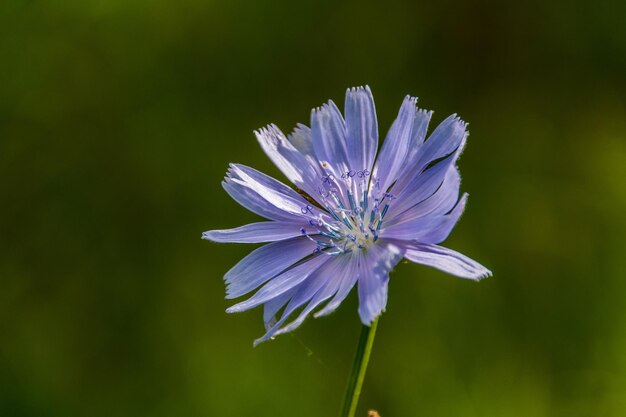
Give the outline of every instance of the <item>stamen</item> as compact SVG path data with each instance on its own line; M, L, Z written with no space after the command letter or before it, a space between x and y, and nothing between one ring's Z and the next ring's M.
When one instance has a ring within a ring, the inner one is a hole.
M309 221L309 225L318 229L323 226L323 222L321 219L317 219L317 221L310 219Z
M368 192L366 188L363 192L363 198L361 203L362 213L363 214L364 214L368 207Z
M341 221L340 219L334 211L329 206L325 206L326 209L336 221Z
M385 204L384 208L383 208L380 218L381 222L382 220L385 216L389 208L389 204Z
M373 236L373 240L374 242L378 240L378 231L370 226L369 229L372 232Z
M353 213L357 213L357 209L354 197L351 192L348 192L348 197L351 208Z
M331 195L335 201L335 202L337 205L341 210L345 210L345 207L337 195L337 193L333 190L332 192L331 190Z
M343 217L342 220L345 225L351 230L353 230L353 228L349 221L348 221L347 217L345 213L342 213Z
M312 238L307 232L304 228L301 228L300 230L301 234L302 234L308 239L313 242L317 244L318 242L318 241Z
M389 208L388 200L393 197L380 188L380 179L372 178L368 169L361 170L347 169L339 176L330 175L331 167L326 167L325 173L320 178L318 189L319 196L318 200L326 211L325 215L317 213L313 204L301 207L302 214L311 218L307 219L311 228L301 230L302 234L315 243L317 253L323 253L330 256L334 256L366 248L377 240L385 216ZM376 196L370 203L371 194ZM384 203L384 209L380 208Z
M329 232L320 231L320 235L321 235L330 239L341 239L342 237L342 236L333 231Z

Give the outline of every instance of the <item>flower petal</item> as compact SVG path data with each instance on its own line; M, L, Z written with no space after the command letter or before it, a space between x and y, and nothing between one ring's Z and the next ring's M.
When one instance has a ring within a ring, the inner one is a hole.
M394 187L398 190L401 190L412 177L412 175L417 169L417 160L420 154L420 150L423 145L426 135L429 123L433 112L421 109L418 109L412 126L408 149L401 171L397 175L397 181Z
M342 288L343 279L338 279L338 276L342 278L351 271L350 258L343 257L331 266L334 266L325 270L328 276L333 278L328 279L326 284L315 296L307 306L301 313L298 318L278 331L277 334L282 334L293 330L298 327L309 314L322 303L338 292Z
M411 142L411 133L415 119L417 110L416 105L417 97L406 96L399 111L398 115L391 127L382 146L381 152L379 154L373 172L373 178L380 180L380 189L386 191L393 182L398 178L398 174L403 170L406 157L408 153Z
M224 275L224 279L227 284L227 294L226 298L235 298L248 293L303 259L312 254L317 245L313 242L306 238L301 237L268 244L254 250L240 261Z
M267 219L276 220L294 221L293 215L285 212L281 209L271 204L257 193L257 192L247 187L244 187L237 183L234 183L231 178L227 177L222 183L224 190L229 194L231 198L250 211Z
M313 309L336 293L340 282L337 278L343 275L346 266L349 260L341 255L333 258L308 277L306 281L299 285L290 300L279 321L271 320L272 326L268 328L266 334L254 342L255 345L276 336L293 330L300 326ZM307 304L296 319L287 325L281 328L284 322L291 316L293 312L305 304Z
M462 214L465 207L468 195L464 194L454 208L449 214L421 217L413 219L386 227L381 230L380 236L387 238L435 244L444 241L450 233Z
M266 330L268 330L275 325L277 320L276 317L277 313L289 302L295 292L296 288L286 292L275 298L270 300L264 304L264 313L263 317L264 323Z
M358 277L358 273L357 269L358 265L358 254L350 254L346 255L348 261L345 268L345 272L340 276L337 277L338 288L333 298L320 310L313 315L317 318L327 315L335 311L343 301L346 298L357 281Z
M423 109L418 109L412 126L409 151L407 155L407 164L411 166L415 163L417 158L419 155L419 151L425 140L430 120L434 112Z
M308 126L298 123L295 129L287 137L289 141L293 146L296 149L303 155L310 166L317 173L317 178L320 178L325 174L316 155L313 147L312 134L311 130Z
M303 124L298 123L293 131L288 135L288 139L293 146L305 156L310 156L315 157L315 155L313 147L311 129L307 126Z
M393 199L390 204L388 217L392 218L401 214L412 207L422 202L432 196L442 185L451 166L453 167L456 155L450 155L447 157L413 178L412 182L400 191L394 187L392 191Z
M386 227L399 223L401 223L421 217L432 215L443 215L449 212L456 204L459 198L460 179L460 175L456 167L453 165L449 167L442 184L439 187L430 197L420 201L416 204L397 215L389 215L385 223Z
M302 220L315 219L318 214L322 214L317 208L313 206L296 192L284 184L252 168L243 165L235 164L231 164L230 169L228 173L229 179L228 183L234 188L240 189L245 188L249 194L258 196L253 202L254 204L244 206L252 211L260 205L264 211L274 213L278 208L278 213L282 212L278 218L271 218L274 220ZM249 201L242 202L237 200L243 205Z
M466 129L467 124L454 114L443 121L433 132L424 143L420 150L415 169L422 170L433 161L444 157L456 151L464 143L468 133ZM458 156L461 152L456 152Z
M447 248L435 245L425 244L411 244L405 246L406 250L404 255L407 260L420 264L433 267L450 274L463 278L471 279L477 281L481 279L492 275L491 271L475 261L462 254Z
M255 132L258 141L262 148L275 165L281 170L290 181L314 198L318 196L318 192L317 188L321 181L321 173L315 167L318 163L313 164L305 155L297 149L293 145L276 126L272 124Z
M330 259L330 257L319 254L310 257L290 268L275 276L250 298L231 307L226 310L228 313L241 312L253 308L287 292L301 283L316 270Z
M303 234L302 230L309 234L317 234L318 230L308 225L303 226L302 223L279 221L272 221L268 222L261 222L248 224L243 226L231 229L207 231L203 233L202 238L216 242L245 243L257 243L278 241L300 236Z
M403 252L400 247L388 242L381 242L380 244L370 247L367 253L363 254L359 266L358 290L359 300L359 313L362 323L366 325L370 325L374 319L380 315L386 308L389 273L402 258Z
M345 132L345 124L340 112L332 100L327 103L311 111L311 131L313 148L318 159L323 167L334 175L340 177L342 172L348 171Z
M371 170L376 154L378 146L378 131L377 120L373 97L369 86L348 89L346 93L345 102L346 135L348 162L349 169L354 170Z

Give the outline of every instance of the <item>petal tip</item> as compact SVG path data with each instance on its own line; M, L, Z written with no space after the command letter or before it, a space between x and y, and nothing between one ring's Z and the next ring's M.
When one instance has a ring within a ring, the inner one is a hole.
M360 310L359 313L360 319L362 324L366 326L371 327L373 322L378 318L381 316L384 311L384 308L383 310L374 316L372 317L364 317L365 312L363 314Z
M487 269L486 269L474 279L477 283L478 282L486 278L492 277L493 275L492 271Z
M272 336L268 336L267 334L253 341L253 348L255 348L260 344L269 340L272 340L273 338Z
M371 94L371 90L369 86L366 84L367 85L356 86L347 88L346 94L363 92L367 92Z

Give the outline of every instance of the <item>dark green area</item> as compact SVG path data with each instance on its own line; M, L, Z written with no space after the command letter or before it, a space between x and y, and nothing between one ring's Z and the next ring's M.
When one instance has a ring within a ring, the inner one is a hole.
M252 341L263 333L261 310L227 316L221 277L252 246L215 244L200 240L202 230L237 226L257 219L229 199L219 184L229 162L242 162L283 179L257 146L252 130L274 121L287 132L298 122L308 123L309 110L330 98L341 104L346 87L369 83L376 99L382 137L406 93L419 96L421 106L435 110L436 123L454 111L470 123L471 138L460 162L464 190L470 193L468 209L447 244L492 268L494 276L476 285L415 264L400 264L392 274L387 312L382 316L362 398L360 416L371 406L385 417L624 416L626 405L626 2L493 2L274 1L254 2L99 0L48 1L4 0L0 5L0 416L126 417L189 416L335 416L339 409L360 328L354 295L333 316L309 321L294 333L252 349Z

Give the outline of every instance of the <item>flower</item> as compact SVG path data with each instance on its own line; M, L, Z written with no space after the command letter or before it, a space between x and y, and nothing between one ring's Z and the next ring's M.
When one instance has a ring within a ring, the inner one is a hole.
M401 259L434 267L456 276L476 280L491 275L489 270L466 256L438 245L447 238L465 208L468 194L459 195L460 175L455 163L466 142L468 126L455 115L448 117L425 139L432 112L418 109L414 97L406 96L377 157L378 131L374 102L368 86L346 90L344 118L332 100L311 112L311 128L301 124L287 137L273 124L254 132L261 146L272 161L298 189L293 189L271 177L244 165L232 164L222 185L230 196L247 209L269 220L226 230L206 231L202 237L215 242L255 243L272 242L253 251L225 274L228 298L240 297L260 287L252 297L229 308L226 312L239 312L263 305L266 332L254 345L295 329L316 309L315 317L324 316L334 311L357 284L360 320L367 326L384 311L387 300L389 273ZM284 323L298 312L289 324Z

